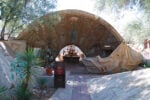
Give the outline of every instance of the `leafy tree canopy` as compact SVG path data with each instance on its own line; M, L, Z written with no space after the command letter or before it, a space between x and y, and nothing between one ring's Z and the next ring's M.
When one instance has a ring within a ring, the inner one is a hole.
M22 29L23 26L25 26L32 21L38 17L43 15L53 10L56 6L56 0L1 0L0 3L0 13L1 27L0 32L1 30L0 37L2 41L4 38L4 34L8 33L10 35L16 32L17 34L19 30Z
M96 0L95 6L99 13L100 13L100 17L102 13L107 13L107 15L112 18L110 18L113 23L111 23L114 27L117 23L120 27L123 27L119 31L123 33L124 36L126 41L139 42L143 42L144 40L142 39L148 38L149 35L150 37L150 18L149 20L150 14L150 4L149 0ZM118 28L117 26L116 28Z

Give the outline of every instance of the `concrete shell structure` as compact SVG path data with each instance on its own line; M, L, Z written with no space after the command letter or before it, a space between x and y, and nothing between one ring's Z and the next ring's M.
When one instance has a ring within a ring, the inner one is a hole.
M26 41L28 45L35 47L49 47L53 49L54 50L60 50L67 45L73 44L79 47L86 55L93 56L99 54L103 57L108 56L107 53L108 50L109 54L123 41L123 39L115 29L107 22L101 18L95 15L91 14L90 13L78 10L61 10L63 11L58 11L51 13L48 14L41 17L29 24L27 28L23 30L17 38L17 39Z

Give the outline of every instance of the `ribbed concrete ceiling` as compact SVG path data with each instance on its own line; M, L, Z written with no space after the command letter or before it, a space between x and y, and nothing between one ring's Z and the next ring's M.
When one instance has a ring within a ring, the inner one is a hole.
M41 17L29 24L27 28L23 30L17 38L17 39L22 40L26 40L28 44L28 45L36 47L45 47L47 46L55 50L60 50L65 46L70 44L74 44L80 48L83 52L87 52L93 48L93 47L98 46L101 48L105 47L105 45L111 45L111 49L114 50L123 40L123 39L115 29L107 22L101 18L92 14L83 11L77 10L61 10L63 11L59 11L52 13L50 13Z

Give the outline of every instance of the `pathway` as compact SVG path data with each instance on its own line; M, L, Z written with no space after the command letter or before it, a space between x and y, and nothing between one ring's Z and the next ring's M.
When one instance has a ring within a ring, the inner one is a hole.
M80 75L81 76L75 75L77 76L74 76L73 82L74 80L73 87L71 100L91 100L90 96L87 89L88 89L87 85L87 81L85 77L84 79L84 77Z
M68 71L67 74L66 88L59 88L49 100L150 100L150 77L150 69L146 68L148 69L143 69L139 70L126 72L115 74L102 76L98 75L87 75L89 74L81 75L71 75Z

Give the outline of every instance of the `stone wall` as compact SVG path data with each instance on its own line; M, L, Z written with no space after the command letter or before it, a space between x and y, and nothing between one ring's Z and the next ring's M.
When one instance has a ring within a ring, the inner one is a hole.
M10 40L3 42L5 43L7 47L11 49L13 53L22 52L26 49L26 42L25 41L15 40Z

